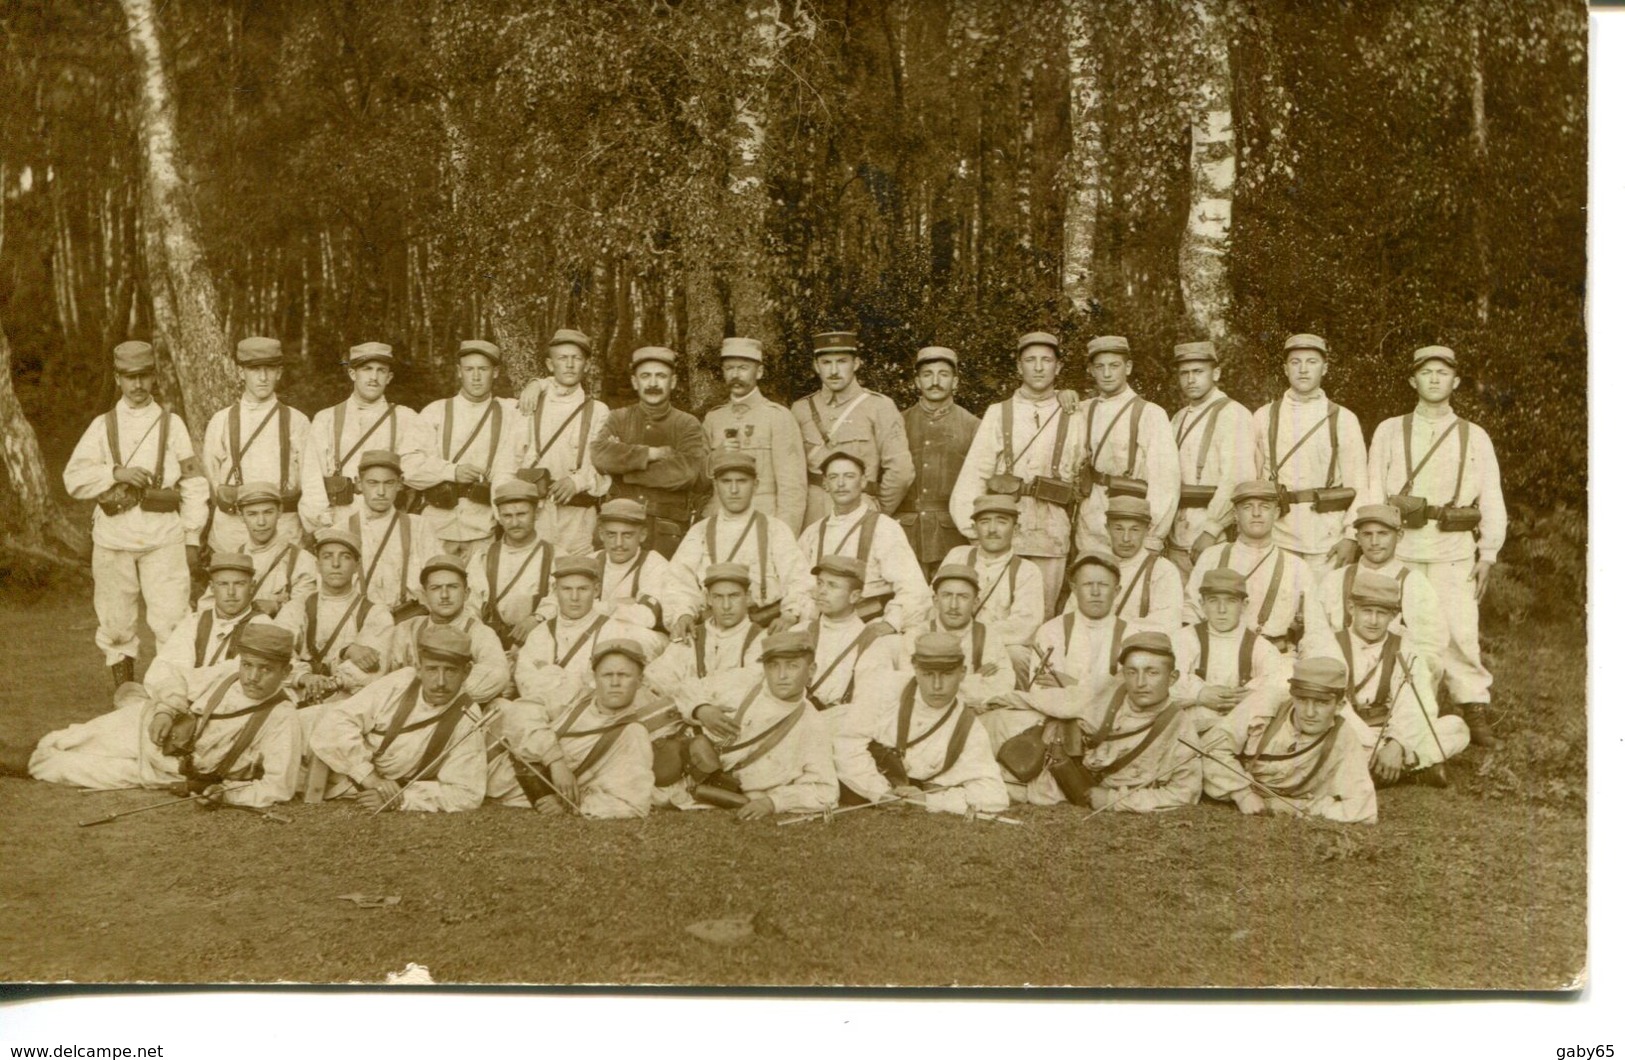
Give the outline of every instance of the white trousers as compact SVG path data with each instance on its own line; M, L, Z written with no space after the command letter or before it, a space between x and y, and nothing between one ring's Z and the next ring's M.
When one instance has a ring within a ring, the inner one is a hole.
M185 544L179 542L141 551L110 549L98 545L93 548L94 606L98 621L96 645L103 650L107 664L112 666L124 658L135 658L139 650L136 627L139 601L145 599L147 623L153 632L159 649L188 610L190 581Z
M1065 588L1065 557L1022 555L1022 559L1037 566L1042 576L1044 598L1044 616L1046 620L1058 613L1060 608L1060 598Z
M551 500L544 500L538 509L536 530L543 539L552 542L558 556L588 556L597 548L594 539L597 517L596 509L557 504Z
M1459 704L1489 702L1492 677L1482 662L1479 640L1479 610L1472 573L1476 560L1469 558L1447 562L1407 562L1406 566L1416 573L1424 575L1435 590L1449 633L1449 642L1442 658L1444 682L1455 702Z

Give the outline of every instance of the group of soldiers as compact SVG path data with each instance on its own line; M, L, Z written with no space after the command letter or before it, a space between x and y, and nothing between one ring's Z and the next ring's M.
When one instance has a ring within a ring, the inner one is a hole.
M1492 744L1477 608L1507 527L1496 458L1487 433L1453 413L1459 359L1443 345L1417 349L1408 364L1416 409L1380 424L1368 448L1356 416L1327 397L1328 343L1307 333L1284 343L1285 394L1252 413L1221 390L1221 358L1211 342L1176 345L1172 361L1186 404L1172 416L1133 389L1129 340L1105 335L1086 344L1093 397L1058 389L1063 347L1052 333L1024 334L1013 348L1019 387L979 418L955 403L960 355L931 345L914 357L919 401L905 412L856 381L863 361L853 332L814 335L811 353L822 387L786 409L761 394L762 344L729 337L720 350L727 400L700 419L671 405L679 356L667 347L641 347L629 359L637 403L612 411L583 389L592 341L565 328L548 344L547 373L512 399L493 396L503 353L481 339L460 344L457 393L416 412L388 400L395 356L382 342L352 347L345 364L354 392L310 420L277 398L284 357L276 339L247 338L235 350L243 396L213 417L196 451L181 420L154 401L155 353L145 342L114 349L120 401L89 426L63 473L72 496L94 501L96 640L114 674L114 711L42 738L28 760L33 777L95 788L178 785L205 802L260 807L293 798L354 798L370 810L471 810L486 801L591 817L645 816L654 807L727 807L744 819L883 803L986 816L1019 801L1145 812L1222 799L1242 810L1374 822L1378 786L1447 783L1443 763L1470 743ZM159 648L140 685L134 679L140 602ZM191 609L189 569L202 563L210 586Z

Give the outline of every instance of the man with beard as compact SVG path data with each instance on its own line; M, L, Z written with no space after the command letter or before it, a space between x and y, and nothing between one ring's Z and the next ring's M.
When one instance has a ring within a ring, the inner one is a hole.
M297 533L292 537L282 536L284 514L281 493L275 483L251 481L241 485L236 491L238 519L246 534L241 551L252 561L254 573L250 591L252 608L269 617L275 617L283 606L315 590L317 579L314 557L299 547ZM196 608L200 611L214 603L211 589L204 591Z
M1071 513L1076 500L1076 471L1085 454L1082 423L1056 388L1062 364L1058 339L1049 333L1035 332L1022 336L1017 344L1016 365L1022 383L1009 398L990 407L979 425L953 490L953 517L967 538L976 533L975 504L985 494L1009 495L1019 506L1013 551L1041 572L1043 583L1042 618L1053 613L1058 604L1072 531Z
M856 332L837 331L813 336L814 365L822 384L821 389L794 402L791 410L802 432L809 485L804 529L831 513L831 501L823 480L827 461L836 451L854 455L864 469L863 493L874 498L871 505L886 514L896 511L915 474L904 423L892 399L856 384L856 374L861 367Z
M501 353L495 345L480 339L463 340L458 350L459 393L430 403L419 414L428 449L424 459L424 474L437 480L422 492L425 503L424 518L434 534L443 553L465 557L492 538L491 490L496 464L505 446L511 447L510 431L519 419L512 399L494 397L493 388L501 368Z
M174 695L184 698L187 688L209 683L213 676L234 670L240 636L255 612L252 606L253 563L247 556L237 553L215 553L209 565L211 604L183 617L148 667L143 682L154 700ZM205 671L205 676L195 677L192 671Z
M413 410L387 401L385 391L394 376L393 348L381 342L367 342L351 348L345 365L353 387L352 394L342 403L319 411L313 419L301 465L301 493L298 512L306 530L342 525L361 510L357 480L364 470L357 464L368 452L382 450L395 454L398 473L407 488L422 489L435 482L425 471L426 445L419 417Z
M131 340L113 350L115 380L122 395L111 411L97 417L81 437L62 474L65 487L74 499L98 501L92 525L94 604L98 625L95 639L110 669L115 687L134 680L134 663L139 647L136 632L139 602L146 604L146 619L160 647L187 611L190 589L189 570L199 563L199 539L208 511L208 484L181 418L155 402L156 359L150 344Z
M248 551L239 490L249 482L271 482L277 494L277 520L274 538L296 544L302 535L298 514L302 462L311 423L304 413L280 402L276 392L285 361L279 340L254 336L237 343L235 359L242 392L237 402L213 415L205 431L201 456L203 470L211 485L215 505L207 544L212 550L227 552Z
M1174 415L1171 423L1180 469L1180 496L1169 539L1165 543L1164 553L1187 577L1200 554L1222 537L1233 519L1231 493L1238 482L1257 477L1251 412L1218 388L1222 371L1215 345L1209 341L1175 345L1173 359L1178 382L1187 404Z
M453 812L479 809L486 791L487 753L484 741L477 737L473 701L462 691L473 661L469 635L449 626L439 625L425 631L417 647L418 665L387 674L347 700L330 705L309 736L312 751L330 771L326 798L354 797L362 809L371 813L385 809L410 811Z
M958 379L958 354L950 348L939 346L921 348L915 356L915 383L921 399L902 414L915 475L895 514L927 579L948 552L966 541L950 511L952 494L979 424L975 416L953 401Z
M514 433L511 446L505 446L493 476L499 482L515 475L536 486L540 500L536 518L537 532L562 555L585 556L593 550L598 501L610 491L611 479L592 465L592 446L608 422L609 409L588 395L582 383L591 354L591 342L587 335L572 329L558 329L549 343L546 360L552 377L530 383L520 404L522 419Z
M633 499L643 505L650 523L649 546L667 560L679 544L707 490L707 448L699 420L671 406L677 360L676 352L663 347L642 347L631 354L632 383L639 396L639 403L610 412L604 431L591 442L593 465L613 478L609 496L615 499Z
M722 377L728 391L728 402L707 412L702 427L713 460L725 454L747 455L755 461L757 485L751 502L758 511L780 520L793 532L799 532L804 522L807 491L807 467L800 428L790 410L764 397L758 386L763 370L762 342L754 338L734 337L723 339L721 354Z

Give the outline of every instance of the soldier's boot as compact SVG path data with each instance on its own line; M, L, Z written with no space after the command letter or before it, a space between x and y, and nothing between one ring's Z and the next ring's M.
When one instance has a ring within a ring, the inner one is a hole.
M135 680L134 669L134 659L126 656L109 667L115 691L124 684Z
M1414 783L1424 786L1435 788L1447 788L1450 783L1443 763L1436 763L1431 766L1416 770L1411 775Z
M1483 703L1469 703L1461 705L1461 713L1468 727L1471 743L1487 750L1493 750L1501 747L1501 742L1493 733L1488 714L1488 705Z

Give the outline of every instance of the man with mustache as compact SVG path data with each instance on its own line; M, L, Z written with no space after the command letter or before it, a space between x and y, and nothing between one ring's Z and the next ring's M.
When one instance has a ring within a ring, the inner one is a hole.
M198 564L199 539L208 511L208 484L182 419L155 402L156 360L151 344L130 340L113 350L114 371L121 397L111 411L97 417L81 437L63 472L64 485L74 499L98 501L92 527L94 598L98 627L95 639L111 671L115 688L135 678L137 601L145 600L147 621L160 647L187 611L190 591L189 568Z
M277 492L278 517L275 537L296 544L302 534L298 515L302 461L311 423L304 413L279 401L275 390L283 372L284 357L280 341L271 338L249 337L237 343L235 359L243 389L239 401L213 415L204 434L201 461L214 495L214 509L208 543L212 550L227 552L246 551L248 536L241 511L240 489L250 482L272 482Z
M916 475L895 513L927 578L931 577L948 552L967 542L950 511L950 499L980 423L977 418L953 400L958 380L958 354L943 345L920 348L915 357L915 383L921 399L903 413L904 426Z
M668 560L691 524L693 512L703 504L708 488L706 439L698 419L671 406L678 355L668 348L651 346L635 350L631 356L632 383L639 396L639 403L610 412L604 431L591 442L592 461L599 471L611 475L610 499L632 499L644 505L649 521L649 546Z
M756 462L757 486L752 502L755 509L786 524L794 533L802 528L806 505L807 469L800 428L790 410L764 397L758 384L764 369L761 341L753 338L733 337L723 339L721 354L722 378L728 389L728 402L707 412L702 425L708 447L713 457L726 453L748 455Z
M902 418L891 399L858 385L854 379L861 365L855 332L837 331L813 336L814 363L823 386L819 391L797 400L790 408L802 432L809 483L807 508L802 529L829 515L833 505L823 481L824 466L832 454L839 451L855 455L866 469L863 490L867 504L888 515L897 510L916 473Z

